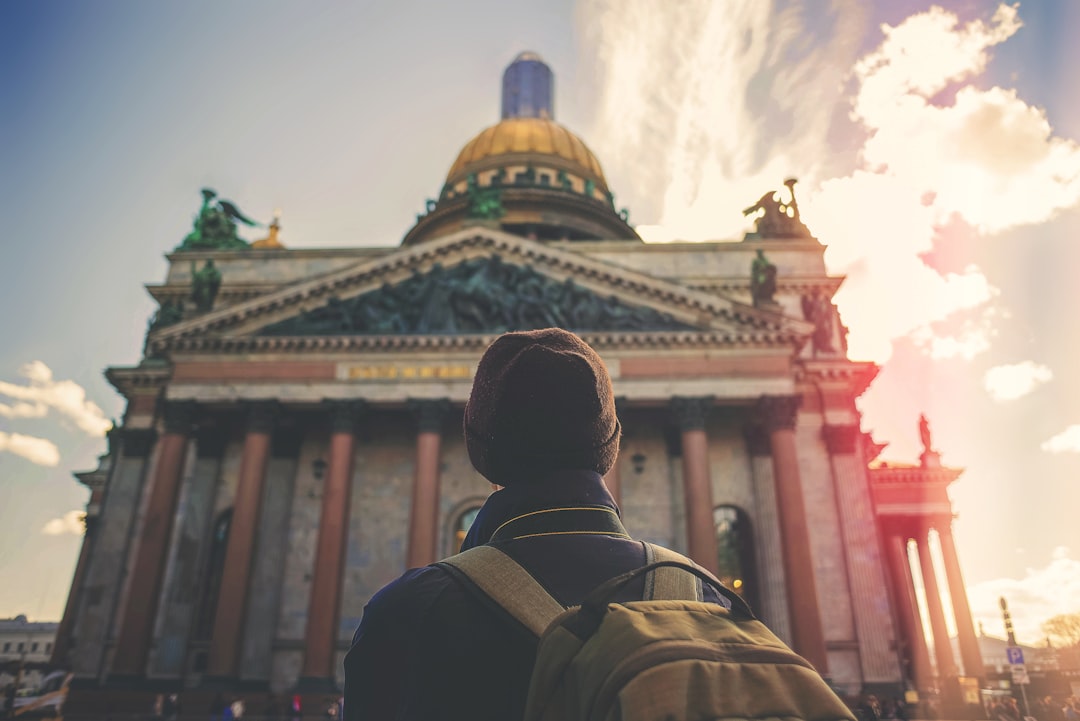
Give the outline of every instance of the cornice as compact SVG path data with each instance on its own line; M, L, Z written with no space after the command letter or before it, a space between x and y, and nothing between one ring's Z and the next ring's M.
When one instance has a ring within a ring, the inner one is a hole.
M801 345L813 330L812 324L675 284L569 251L552 248L540 243L494 230L479 232L473 228L422 244L401 248L398 252L334 272L152 332L148 339L153 350L194 349L210 340L206 336L242 325L249 331L263 318L268 323L280 318L283 310L293 308L298 312L317 305L326 296L350 297L384 282L403 279L410 272L427 268L450 257L477 251L497 253L517 262L561 276L572 276L576 281L603 285L605 291L618 290L630 296L663 305L668 312L677 312L699 324L727 322L746 327L746 333L787 337L794 344ZM250 343L249 338L218 339L224 343Z
M854 397L859 397L869 386L880 371L880 366L872 362L866 361L853 361L841 358L834 360L800 360L795 368L795 383L802 383L841 382L848 385Z
M777 295L808 293L806 292L824 292L830 299L841 286L846 277L820 276L789 276L777 278ZM674 281L693 289L711 293L722 292L733 292L750 293L750 277L739 277L711 278L680 278Z
M106 369L104 375L113 387L125 397L129 397L140 392L155 391L164 387L172 376L172 365L155 363L131 367L111 367Z
M173 353L218 353L229 354L252 353L367 352L431 351L435 350L482 351L494 340L496 335L364 335L342 336L240 336L236 337L204 336L177 339L167 346ZM624 332L578 333L586 342L598 349L649 349L753 347L764 348L787 347L801 343L803 336L797 333L752 331L737 333L717 331L680 331Z
M883 465L870 468L868 472L871 484L877 486L894 484L899 485L948 485L955 481L962 473L964 469L943 467L935 468L924 468L920 466L891 466Z

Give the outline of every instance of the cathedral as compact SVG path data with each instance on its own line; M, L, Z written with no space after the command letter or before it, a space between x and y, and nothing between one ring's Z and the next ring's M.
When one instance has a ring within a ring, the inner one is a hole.
M816 667L841 694L946 694L983 673L950 528L952 513L945 489L960 471L942 467L928 439L919 465L882 468L855 404L879 369L847 357L846 330L831 300L843 279L826 273L823 245L800 220L793 179L746 208L756 229L728 242L645 244L618 208L599 161L580 138L553 118L553 73L537 55L524 52L504 71L500 120L465 143L437 192L397 247L289 248L282 245L276 218L264 239L248 244L236 227L252 221L208 188L191 231L170 254L165 282L146 286L158 305L138 365L105 370L127 405L97 469L76 475L91 490L86 535L52 658L75 673L68 710L143 710L156 692L202 697L337 697L343 680L342 660L370 596L405 570L453 554L492 486L470 466L460 422L477 361L491 339L508 330L559 326L575 331L600 353L612 377L624 434L617 463L606 478L631 535L685 552L743 596L765 623ZM953 659L928 538L939 537L962 657ZM927 589L920 605L914 574Z

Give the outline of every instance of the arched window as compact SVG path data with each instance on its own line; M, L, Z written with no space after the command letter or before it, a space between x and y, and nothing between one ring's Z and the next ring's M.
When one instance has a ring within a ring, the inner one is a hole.
M480 505L476 505L468 508L458 515L455 525L454 547L453 552L458 553L465 538L480 509Z
M225 556L233 512L232 509L227 509L218 516L213 528L213 533L210 543L210 549L202 579L201 594L194 635L194 639L205 640L211 637L225 561Z
M722 582L741 596L754 608L757 606L757 589L752 532L747 514L739 508L731 505L723 505L714 508L714 524L716 536L719 576Z

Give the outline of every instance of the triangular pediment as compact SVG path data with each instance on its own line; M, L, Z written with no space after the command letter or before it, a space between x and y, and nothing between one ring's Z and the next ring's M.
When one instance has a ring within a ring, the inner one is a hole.
M499 332L557 325L586 334L704 334L776 344L799 345L813 329L807 323L561 249L492 229L472 228L426 243L395 251L153 332L149 340L153 351L196 349L204 345L198 339L268 339L349 336L488 336Z

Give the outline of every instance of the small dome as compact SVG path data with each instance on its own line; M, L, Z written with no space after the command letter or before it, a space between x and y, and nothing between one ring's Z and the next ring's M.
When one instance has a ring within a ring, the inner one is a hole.
M545 161L550 165L593 181L602 192L608 191L605 177L597 159L580 138L557 122L539 118L509 118L484 130L466 144L451 167L446 180L448 186L465 179L469 173L499 167L515 161Z

